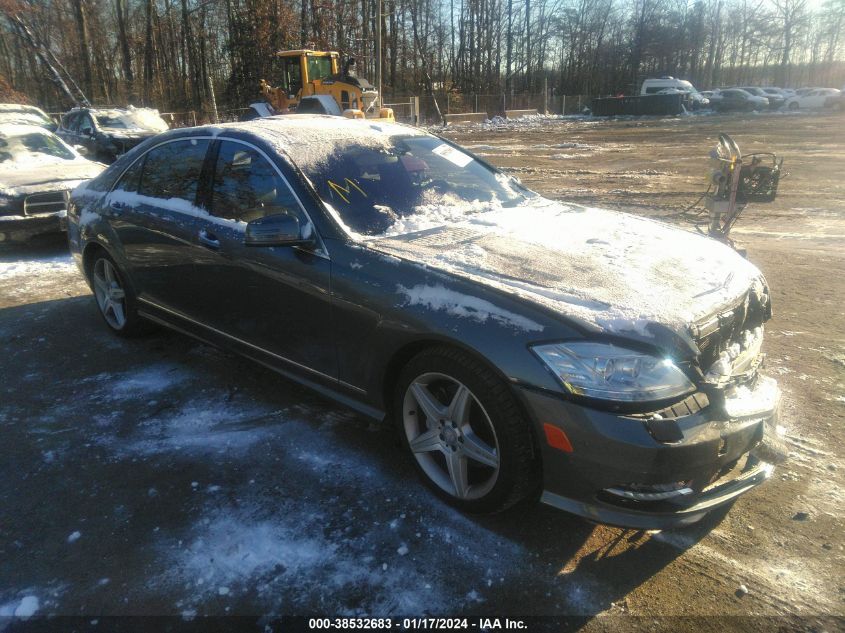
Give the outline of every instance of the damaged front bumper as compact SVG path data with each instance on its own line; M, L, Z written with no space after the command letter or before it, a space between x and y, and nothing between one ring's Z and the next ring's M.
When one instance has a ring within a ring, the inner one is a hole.
M38 235L53 233L59 233L65 231L67 226L66 222L67 214L66 209L54 212L32 215L12 215L0 216L0 242L24 242Z
M692 524L716 508L725 505L769 478L776 463L786 458L786 452L779 434L780 391L773 379L757 374L753 385L721 390L721 397L711 399L700 392L671 408L672 416L628 416L590 408L544 393L522 388L521 397L540 428L547 424L560 427L569 439L573 451L563 452L542 443L544 482L543 502L594 521L639 529L665 529Z

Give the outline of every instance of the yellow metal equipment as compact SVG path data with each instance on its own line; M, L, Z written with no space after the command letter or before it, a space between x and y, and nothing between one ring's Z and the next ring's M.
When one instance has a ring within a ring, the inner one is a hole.
M273 107L280 113L294 112L304 97L320 95L329 95L336 103L342 115L351 118L373 118L385 120L394 120L392 108L377 107L378 91L365 79L357 77L354 73L354 60L350 60L341 73L339 53L332 51L292 50L278 52L277 56L282 60L282 83L277 87L273 87L262 79L260 83L261 92Z

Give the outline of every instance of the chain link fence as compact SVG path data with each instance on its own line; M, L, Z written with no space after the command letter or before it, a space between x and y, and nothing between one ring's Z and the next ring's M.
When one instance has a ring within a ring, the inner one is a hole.
M489 119L497 116L504 117L507 111L520 110L536 110L539 114L560 115L581 114L591 101L592 95L567 95L517 93L513 94L495 93L484 94L480 93L465 94L450 92L437 92L433 95L420 95L419 100L419 124L436 124L440 122L435 105L435 99L442 115L482 113ZM394 96L390 101L404 102L410 99L406 96ZM394 108L397 118L400 119L400 112Z
M521 110L536 110L539 114L560 115L580 114L590 105L593 95L563 95L536 93L480 93L464 94L453 92L436 91L434 95L393 95L385 97L385 105L393 109L396 120L405 123L424 125L435 125L441 122L435 106L435 99L442 115L481 113L488 119L505 116L506 111ZM208 111L187 111L183 112L161 112L162 117L172 128L188 127L213 122L213 113ZM217 112L217 123L240 121L249 107L229 109L222 109Z

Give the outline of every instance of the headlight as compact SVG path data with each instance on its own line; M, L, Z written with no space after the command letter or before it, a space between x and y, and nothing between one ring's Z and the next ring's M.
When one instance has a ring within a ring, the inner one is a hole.
M609 401L638 402L661 400L679 397L695 391L695 387L682 371L669 359L659 358L635 351L608 344L589 342L571 342L563 344L551 344L535 346L533 350L561 382L566 389L572 394Z

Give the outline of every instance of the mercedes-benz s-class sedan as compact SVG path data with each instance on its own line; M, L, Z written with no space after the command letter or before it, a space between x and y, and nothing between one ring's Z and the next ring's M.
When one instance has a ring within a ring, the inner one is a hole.
M757 268L718 241L634 216L544 199L454 144L414 128L322 116L288 115L242 123L171 131L141 144L73 194L69 216L69 247L91 287L105 324L118 335L136 335L151 321L238 352L371 417L392 420L424 482L456 507L473 512L496 512L532 498L597 521L646 529L688 524L766 480L781 454L775 430L780 393L774 381L761 373L763 328L771 313L769 287Z

